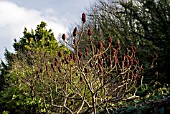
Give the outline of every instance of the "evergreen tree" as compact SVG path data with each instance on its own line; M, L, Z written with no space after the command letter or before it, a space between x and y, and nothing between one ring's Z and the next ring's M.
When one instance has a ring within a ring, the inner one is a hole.
M41 102L41 97L40 97L34 93L33 88L32 88L35 83L37 77L37 73L41 69L44 73L44 68L46 64L48 64L52 61L53 61L57 54L60 52L66 55L69 54L69 50L63 45L59 46L59 45L53 34L51 29L47 30L46 28L46 24L45 22L41 22L41 24L37 26L36 30L30 32L25 28L23 33L23 37L18 41L14 40L14 42L13 46L15 50L15 52L9 52L6 48L5 53L6 62L1 61L0 72L1 70L0 79L1 83L0 102L0 112L2 112L6 110L10 112L11 113L41 113L38 111L43 111L45 106L43 105L46 105ZM44 89L39 84L41 83L36 84L37 87L38 85L38 89ZM26 81L28 78L28 82Z

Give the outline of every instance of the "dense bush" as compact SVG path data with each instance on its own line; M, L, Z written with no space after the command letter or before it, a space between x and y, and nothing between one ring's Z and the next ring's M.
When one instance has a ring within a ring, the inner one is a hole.
M168 60L169 38L168 25L166 30L162 29L165 24L164 22L169 23L169 15L168 11L169 7L169 2L147 0L140 2L112 2L108 0L108 3L104 1L98 1L102 6L97 6L98 10L93 10L93 14L97 14L99 15L91 15L90 21L86 20L86 14L82 13L82 26L75 27L69 39L66 33L59 37L64 45L58 43L55 38L51 30L46 30L46 23L44 22L37 26L36 30L30 32L25 28L23 37L19 41L15 41L13 46L16 52L12 53L6 50L5 55L6 59L6 63L2 62L0 67L1 75L0 108L0 113L95 113L155 113L157 112L162 113L164 106L170 101L165 98L169 96L169 85L167 84L162 85L159 81L167 79L169 67L165 67L169 64ZM159 11L162 16L162 18L154 12ZM146 3L152 4L149 7ZM157 103L164 104L158 106ZM64 46L65 44L69 49Z
M58 47L55 40L51 38L51 32L46 31L44 23L39 24L35 33L24 32L24 37L14 43L14 47L17 53L8 53L8 69L6 74L4 74L8 85L1 93L1 102L2 106L1 111L6 111L18 113L31 111L29 113L43 113L41 112L50 113L89 113L91 112L96 113L96 109L108 109L106 108L122 100L126 100L133 96L135 97L135 86L142 75L142 68L139 63L139 62L135 57L135 46L127 48L126 52L122 51L121 50L119 39L115 47L112 43L112 38L109 36L107 41L101 41L95 40L92 34L92 29L88 30L89 45L85 49L85 53L82 53L79 49L79 45L84 34L84 26L85 22L82 15L82 20L83 26L79 33L76 27L73 32L73 43L69 44L67 43L67 39L64 33L61 38L75 51L71 52L67 51L64 47ZM14 104L11 107L10 104Z

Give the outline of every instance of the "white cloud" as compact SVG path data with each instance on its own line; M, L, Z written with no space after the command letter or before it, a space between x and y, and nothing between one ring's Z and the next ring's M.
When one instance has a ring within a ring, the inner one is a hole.
M66 27L65 27L59 23L58 19L53 15L53 10L51 9L47 9L45 13L43 12L38 11L34 9L29 9L19 6L14 3L7 1L0 1L0 58L3 59L3 55L5 47L11 51L13 51L12 44L13 44L13 40L14 38L19 39L19 37L22 37L22 33L24 29L24 27L27 27L29 31L32 27L34 30L36 27L36 25L40 24L41 21L43 21L47 22L48 28L51 28L53 31L55 35L55 37L57 37L59 33L63 33L67 31Z

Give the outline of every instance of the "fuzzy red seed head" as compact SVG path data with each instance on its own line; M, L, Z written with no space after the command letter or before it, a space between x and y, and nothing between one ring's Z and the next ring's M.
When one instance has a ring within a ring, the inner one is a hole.
M103 46L103 43L99 41L98 44L99 50L102 50Z
M90 29L88 29L88 35L91 36L92 34L92 30Z
M50 72L48 70L47 75L49 78L50 76Z
M83 52L78 51L78 55L80 59L81 58L83 54L81 53Z
M52 63L51 66L52 70L54 67Z
M74 54L70 53L70 58L73 59L73 55Z
M90 55L88 54L90 53L86 52L86 56Z
M73 33L74 38L78 33L78 31L77 27L75 27Z
M46 64L46 71L48 71L48 66Z
M78 81L82 82L83 80L83 79L80 75L80 80Z
M66 56L65 61L66 62L64 63L69 64L69 61Z
M85 51L88 52L88 48L86 47L85 46Z
M54 64L56 67L58 65L56 61L55 60Z
M40 73L44 72L43 71L41 67L40 69Z
M134 57L129 57L130 65L132 65L134 60Z
M108 37L108 42L111 43L112 43L112 38L110 37Z
M88 73L88 69L86 68L84 68L84 72L87 73Z
M58 56L61 57L62 57L62 54L59 50L58 52Z
M117 50L114 48L113 48L111 53L114 55L115 55Z
M84 12L82 15L82 22L85 23L86 21L86 14Z
M136 78L134 73L132 71L132 78L136 79L134 78Z
M58 70L61 74L61 70L60 67L58 67Z
M131 50L134 54L136 50L136 49L133 45L131 48Z
M70 61L71 59L71 57L69 56L67 56L67 60Z
M102 61L99 57L98 59L98 63L101 65L102 65Z
M52 68L55 73L56 71L56 70L53 64L51 64L51 68Z
M58 60L59 59L55 58L55 62L58 62Z
M72 59L75 61L76 61L76 58L74 54Z
M39 71L36 71L36 75L38 75Z
M66 35L64 34L63 33L62 38L65 42L66 39Z

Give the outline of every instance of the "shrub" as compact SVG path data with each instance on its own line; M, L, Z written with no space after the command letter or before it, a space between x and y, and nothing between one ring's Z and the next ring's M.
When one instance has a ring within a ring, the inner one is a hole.
M117 39L117 44L113 46L112 38L110 37L105 41L99 41L93 38L92 30L90 28L87 34L88 43L83 53L79 49L81 40L84 33L85 17L83 13L82 25L83 24L81 31L79 32L76 26L73 32L73 41L70 45L67 41L67 37L64 33L61 37L66 44L70 46L73 50L72 52L68 52L64 50L53 50L52 52L41 47L32 47L29 49L19 51L12 57L12 61L10 69L7 74L7 81L9 85L9 88L14 88L17 90L8 95L6 100L2 99L4 104L8 105L5 109L12 111L12 109L8 107L10 105L4 101L12 101L16 109L20 106L26 112L29 108L31 113L43 113L41 112L50 113L96 113L96 110L106 109L111 106L113 106L120 101L125 101L135 97L135 88L137 81L141 79L142 73L142 67L139 62L135 56L135 51L136 49L133 45L126 49L126 53L122 50L120 44L119 39Z

